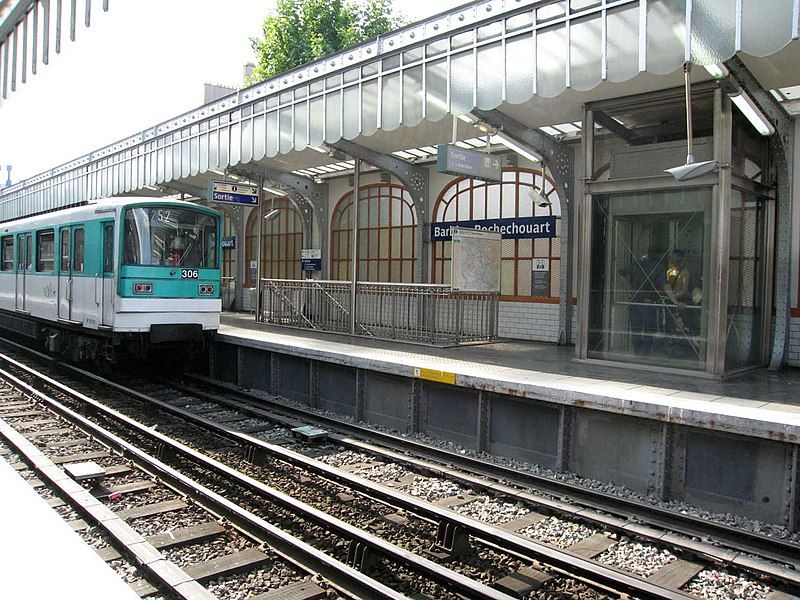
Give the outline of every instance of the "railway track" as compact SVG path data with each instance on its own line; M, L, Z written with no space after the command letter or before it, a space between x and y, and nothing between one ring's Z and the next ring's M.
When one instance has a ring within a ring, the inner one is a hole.
M307 599L324 597L327 592L285 559L259 547L260 541L221 523L219 515L191 501L147 470L148 461L137 455L130 461L118 453L127 451L121 444L114 449L92 435L92 429L65 411L52 411L25 389L4 380L0 394L0 453L88 544L142 597L162 597L200 600L229 596L246 581L251 590L267 592L271 586L282 592L302 592ZM94 472L95 477L87 476L86 468ZM82 476L73 475L82 470Z
M525 568L513 563L514 570L489 582L508 593L531 592L544 580L565 572L613 590L638 596L685 597L693 589L691 583L707 572L716 572L714 561L771 581L772 588L761 585L762 597L787 597L781 590L797 590L794 570L761 561L727 549L718 549L694 540L673 540L675 533L657 532L662 552L675 541L680 541L678 556L670 555L653 569L632 568L639 576L622 571L631 568L630 562L615 559L622 549L647 536L646 527L606 516L601 521L604 529L591 529L582 524L597 518L551 497L538 496L461 472L458 486L447 487L440 478L433 503L395 489L411 485L420 493L419 473L452 479L453 469L344 436L328 434L337 452L331 452L330 444L293 442L287 428L298 424L280 405L281 414L265 409L261 398L256 406L253 399L220 387L212 394L207 390L193 390L190 396L185 386L176 388L153 382L137 382L136 389L77 370L74 374L92 379L94 385L112 386L127 398L136 398L142 407L156 407L193 425L210 430L243 448L251 461L280 461L347 488L352 495L343 503L355 503L357 497L372 498L402 512L381 515L409 527L409 515L438 524L435 540L440 551L427 554L452 566L467 547L487 548L509 555L524 557L542 569L534 572L540 581L526 581ZM499 497L514 499L516 504L504 503L510 515L503 519L486 518ZM575 532L564 539L548 538L548 544L537 543L530 535L560 529ZM476 498L474 492L491 490L494 498ZM558 548L566 542L572 542L568 551ZM633 547L646 556L649 548ZM394 469L395 477L385 476ZM379 456L383 466L374 463Z

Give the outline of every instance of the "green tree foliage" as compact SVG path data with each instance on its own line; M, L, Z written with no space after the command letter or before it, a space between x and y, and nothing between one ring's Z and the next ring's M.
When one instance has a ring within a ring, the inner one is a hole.
M263 24L263 37L250 39L259 62L246 83L250 84L272 77L301 65L395 29L402 24L401 20L394 12L391 0L278 0L275 11L267 16Z

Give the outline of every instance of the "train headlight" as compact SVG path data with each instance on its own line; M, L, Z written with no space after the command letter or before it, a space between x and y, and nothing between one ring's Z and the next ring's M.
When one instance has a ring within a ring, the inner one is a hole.
M212 284L199 284L199 295L206 296L213 295L215 291L215 286Z
M149 282L135 282L133 285L133 293L137 295L153 295L153 283Z

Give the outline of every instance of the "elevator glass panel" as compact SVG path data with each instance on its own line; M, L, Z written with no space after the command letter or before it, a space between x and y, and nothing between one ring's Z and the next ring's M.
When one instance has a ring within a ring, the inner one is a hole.
M593 215L589 315L588 357L592 358L667 367L702 370L706 368L709 282L709 243L711 227L711 187L673 191L653 191L597 196L593 197Z

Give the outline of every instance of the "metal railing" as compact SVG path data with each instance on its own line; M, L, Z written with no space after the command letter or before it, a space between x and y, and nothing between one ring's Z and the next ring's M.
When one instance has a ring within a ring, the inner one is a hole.
M499 293L464 292L452 291L449 285L358 282L357 286L356 335L380 339L403 341L440 346L456 345L464 342L489 341L497 338ZM305 280L261 279L261 313L255 317L260 322L314 330L349 334L351 330L350 301L351 282L334 280Z

